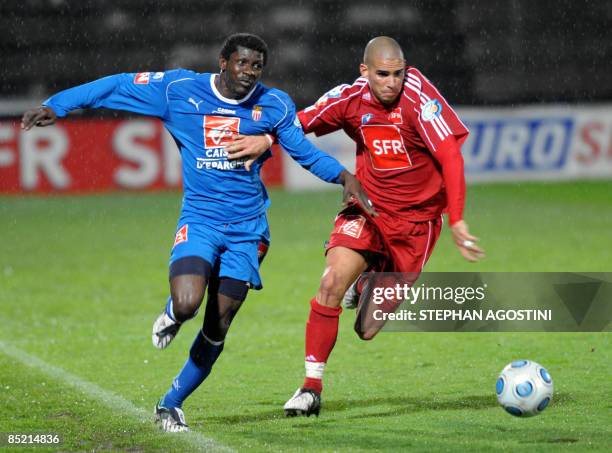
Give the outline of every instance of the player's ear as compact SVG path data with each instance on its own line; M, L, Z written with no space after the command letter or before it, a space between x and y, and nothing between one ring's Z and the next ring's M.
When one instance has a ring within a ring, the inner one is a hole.
M220 72L224 72L226 69L227 65L227 61L225 58L221 57L220 56L219 61Z
M365 63L361 63L359 67L360 72L361 76L367 78L368 76L368 68L366 64Z

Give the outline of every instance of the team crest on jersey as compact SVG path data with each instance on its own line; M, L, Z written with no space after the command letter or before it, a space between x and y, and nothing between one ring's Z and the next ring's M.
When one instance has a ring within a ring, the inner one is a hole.
M150 73L148 72L143 72L141 73L137 73L134 78L133 83L136 84L149 84L150 77Z
M361 124L364 125L368 123L372 118L374 115L371 113L365 113L367 114L363 114L361 118Z
M360 129L364 143L369 153L373 168L377 170L396 170L410 167L412 164L404 144L399 128L395 125L378 125L363 125Z
M234 117L210 116L206 114L203 119L205 149L209 149L222 148L231 141L232 136L239 133L240 118Z
M359 238L361 234L366 221L366 217L359 215L346 215L342 224L337 228L337 233L346 235L355 238Z
M432 121L441 114L442 110L442 106L440 102L436 99L432 99L422 105L421 112L421 117L423 121L428 122Z
M402 118L401 107L396 107L388 116L389 121L394 124L402 124Z
M263 109L261 106L257 105L255 105L252 110L251 113L252 119L255 121L260 121L262 114Z
M188 224L184 224L176 233L175 239L173 247L183 242L187 242L188 240Z

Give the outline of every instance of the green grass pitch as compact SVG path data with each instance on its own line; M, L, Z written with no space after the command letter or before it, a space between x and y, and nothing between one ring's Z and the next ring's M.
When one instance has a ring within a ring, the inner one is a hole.
M150 327L167 296L167 260L181 200L178 193L100 195L83 197L0 197L0 432L56 432L64 436L60 451L194 451L226 447L239 451L463 451L467 450L610 451L612 440L610 333L384 333L371 342L361 342L352 331L353 312L342 314L338 343L327 367L323 409L320 418L284 419L281 407L303 378L303 338L309 300L315 292L323 266L322 248L339 205L340 192L304 193L271 192L270 219L273 243L263 268L264 291L251 292L228 337L226 349L208 380L185 404L186 417L194 432L187 436L163 434L150 422L150 412L184 361L203 314L185 326L173 344L165 351L155 350L150 343ZM466 219L488 253L486 260L474 266L462 261L445 229L427 271L612 271L612 182L569 183L480 185L469 187ZM530 358L546 365L556 382L553 404L540 416L529 419L511 418L497 404L494 392L496 375L506 363L518 358ZM36 447L32 451L56 450ZM7 451L29 451L22 447Z

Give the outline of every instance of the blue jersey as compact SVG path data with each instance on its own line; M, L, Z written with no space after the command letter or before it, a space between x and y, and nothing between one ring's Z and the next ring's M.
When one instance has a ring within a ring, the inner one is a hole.
M163 72L151 72L113 75L63 91L47 99L43 104L51 108L60 117L77 108L103 108L118 109L160 118L176 142L181 153L184 193L182 219L220 223L241 221L261 215L269 205L267 193L260 178L260 170L263 163L270 155L270 150L258 159L248 172L244 167L244 161L228 161L224 147L235 133L250 135L273 133L283 147L300 165L327 182L338 182L339 174L345 169L334 158L318 149L305 138L292 101L286 93L259 83L244 98L236 100L225 98L216 88L214 82L218 74L200 73L182 69Z

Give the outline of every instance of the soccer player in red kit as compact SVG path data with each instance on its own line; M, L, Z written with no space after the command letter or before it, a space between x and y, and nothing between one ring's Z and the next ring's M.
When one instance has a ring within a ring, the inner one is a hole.
M313 132L319 136L341 129L356 142L356 175L370 199L378 215L369 215L354 202L338 214L326 251L326 265L317 294L310 302L310 312L306 327L305 381L284 406L286 416L319 414L323 371L336 341L342 299L352 283L367 270L419 274L430 256L441 232L443 211L447 210L454 241L463 257L469 261L476 261L483 256L483 250L476 245L478 239L470 234L463 217L465 190L463 162L459 146L467 139L468 130L432 83L415 68L406 66L402 50L395 40L383 36L372 39L366 47L360 70L361 76L351 85L341 85L328 92L314 105L297 114L305 133ZM383 325L365 327L356 322L357 334L364 340L372 339Z

